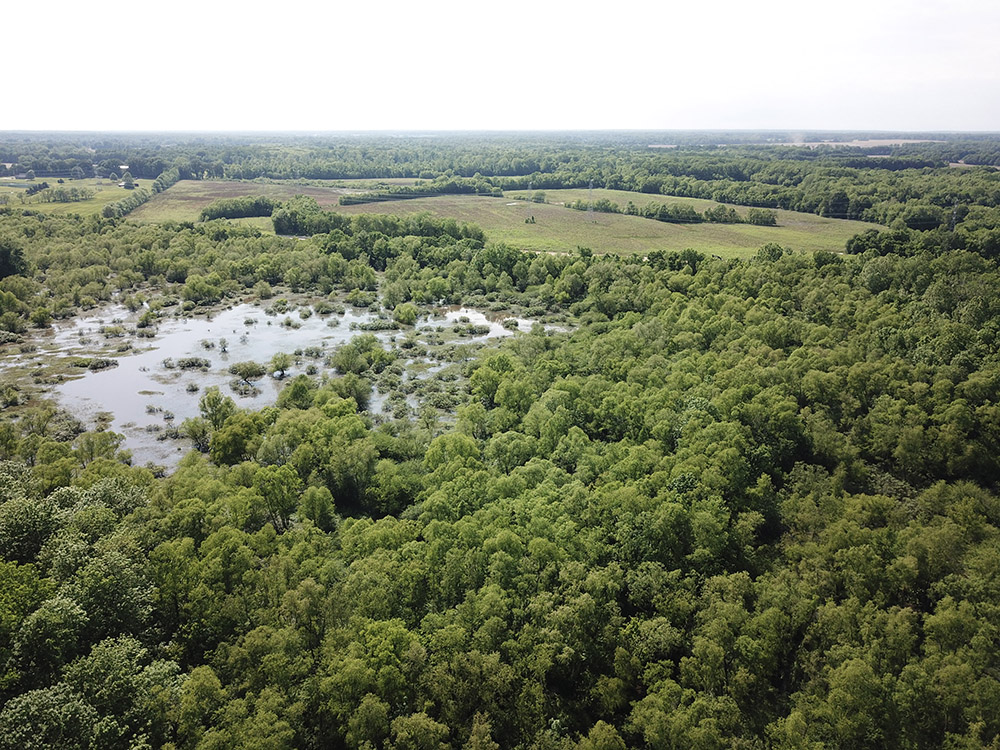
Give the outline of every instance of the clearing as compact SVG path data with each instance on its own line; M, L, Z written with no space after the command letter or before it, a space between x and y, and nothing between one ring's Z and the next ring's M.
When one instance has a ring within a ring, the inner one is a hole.
M48 214L62 215L71 214L88 215L99 213L105 205L123 199L131 193L106 179L99 183L92 177L79 180L66 180L61 184L57 183L57 178L41 177L32 182L23 180L0 179L0 204L7 195L7 205L16 208L21 208ZM93 197L87 200L64 203L50 203L36 202L37 196L26 196L26 190L28 186L41 184L46 181L51 188L72 188L85 189L94 193ZM137 188L152 189L153 180L142 179L135 182Z
M447 195L339 207L339 196L373 188L378 181L359 181L331 181L329 185L292 183L220 181L181 181L132 212L129 217L140 222L197 221L201 210L216 199L261 194L280 199L300 194L313 196L322 207L349 214L370 213L414 214L424 212L480 225L490 238L522 249L552 252L574 252L577 247L587 247L598 253L644 254L654 250L683 250L688 248L725 257L748 257L766 243L774 242L796 250L842 252L849 237L877 225L777 210L779 227L766 227L743 224L670 224L634 216L594 213L592 220L585 211L568 210L562 203L588 198L588 190L545 190L547 204L527 202L528 192L513 191L503 198L468 195ZM714 201L622 191L594 189L594 200L605 198L624 206L630 199L640 208L650 202L688 204L700 212L718 204ZM264 218L238 220L269 232L271 220ZM736 207L744 215L747 207Z
M333 208L344 213L416 213L426 211L436 215L479 224L491 239L502 241L522 249L571 253L578 247L587 247L598 253L613 252L624 254L691 249L724 257L748 257L770 241L795 250L842 252L848 238L878 225L861 222L826 218L810 214L775 210L779 226L767 227L744 224L673 224L622 214L594 213L592 220L586 212L566 208L562 203L587 199L589 190L544 190L548 202L543 204L510 199L527 193L510 193L504 198L463 195L450 195L399 201L389 208L384 202ZM685 203L700 211L719 204L714 201L621 191L594 189L594 200L605 198L623 206L630 200L640 207L652 202L667 204ZM741 214L746 214L747 207L736 207Z

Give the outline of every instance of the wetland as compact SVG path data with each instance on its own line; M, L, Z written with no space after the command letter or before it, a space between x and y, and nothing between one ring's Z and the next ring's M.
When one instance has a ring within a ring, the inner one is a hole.
M485 311L456 305L423 309L414 325L400 325L384 312L300 295L291 302L283 296L267 302L244 302L198 314L178 312L159 316L149 325L149 308L133 310L114 303L93 313L55 324L49 331L37 333L2 363L7 375L26 375L50 387L50 398L89 429L109 429L124 436L123 447L131 452L133 463L171 470L192 445L183 428L184 420L199 416L199 401L211 387L233 398L239 408L255 410L274 404L282 388L297 374L331 380L352 373L359 377L359 407L375 419L415 417L423 407L447 414L463 399L466 376L462 366L479 350L517 333L530 331L535 321L496 311ZM354 349L381 350L375 370L354 365ZM241 363L259 363L264 374L244 379L231 372ZM350 355L336 356L352 343Z

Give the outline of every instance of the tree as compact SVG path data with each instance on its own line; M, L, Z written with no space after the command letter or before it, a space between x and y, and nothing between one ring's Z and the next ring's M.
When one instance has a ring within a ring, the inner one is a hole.
M243 361L232 365L228 369L229 373L235 375L248 385L252 385L253 381L258 380L266 374L266 370L264 366L258 363L251 361Z
M850 203L850 199L847 193L843 189L839 189L832 192L823 203L821 210L823 216L846 219L848 216L848 211Z
M923 231L934 229L942 225L946 219L945 211L939 207L926 203L910 203L902 213L902 220L908 228Z
M269 366L270 371L278 373L278 379L284 379L286 370L292 366L292 356L283 352L279 352L272 356Z
M418 314L417 308L410 303L403 303L395 306L393 312L393 317L395 321L403 325L414 325Z
M199 409L202 415L210 424L212 429L219 430L229 417L236 413L237 409L235 402L228 396L223 396L218 387L213 387L207 389L199 402Z
M34 561L43 544L55 532L59 525L58 510L50 501L43 501L20 494L0 504L0 557L11 562L29 563Z
M389 732L389 706L375 695L368 692L349 719L346 738L350 747L376 747L383 743Z
M481 713L477 712L474 717L469 739L464 746L464 750L500 750L500 746L493 739L491 735L491 725L489 719Z
M79 604L67 597L60 595L48 600L24 620L14 640L12 662L27 681L28 686L43 685L53 677L63 665L77 655L80 649L83 632L89 621L88 615Z
M294 469L286 464L279 466L265 466L260 468L254 476L253 485L255 490L263 499L270 520L276 531L284 531L288 526L290 517L296 508L301 482Z
M27 269L27 265L24 259L23 250L21 244L13 237L9 235L0 235L0 279L10 276L20 274L24 274Z
M335 509L332 495L327 487L308 487L302 494L297 509L300 519L309 519L318 527L326 532L334 529L334 515Z
M191 742L192 747L213 723L213 715L224 705L225 695L220 680L209 665L194 668L181 688L180 703L179 733Z
M425 713L421 712L406 716L400 716L392 721L391 728L394 739L394 746L400 750L447 750L450 746L447 742L449 731L447 727L433 720Z
M52 687L28 692L11 699L0 712L0 750L48 750L53 747L65 750L91 750L95 727L99 719L98 712L77 693L64 683L59 683Z
M213 433L209 448L209 455L216 464L234 464L240 461L251 459L256 453L259 447L262 429L261 420L255 415L240 411L228 418L224 426Z
M95 727L95 746L129 750L140 737L153 741L153 746L161 746L167 725L164 709L172 711L179 696L180 681L176 664L168 662L149 662L148 652L134 637L124 637L105 640L95 646L89 654L77 660L65 669L65 682L99 713L101 720Z
M122 186L126 189L131 191L134 187L134 180L130 172L126 171L122 178Z
M184 420L181 425L180 430L183 435L190 439L197 450L203 453L208 452L210 443L212 430L212 424L203 417L197 417Z

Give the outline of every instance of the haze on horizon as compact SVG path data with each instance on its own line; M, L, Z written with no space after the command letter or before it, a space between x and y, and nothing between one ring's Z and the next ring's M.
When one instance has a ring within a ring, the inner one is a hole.
M44 6L6 8L7 29L33 30L9 60L0 130L289 131L399 130L775 129L780 130L1000 131L1000 50L1000 5L990 0L844 2L822 7L781 0L753 4L724 0L701 5L632 1L596 9L563 0L541 4L473 4L451 0L320 6L297 0L276 7L255 1L228 8L187 0L156 6L109 0L96 6L60 1Z

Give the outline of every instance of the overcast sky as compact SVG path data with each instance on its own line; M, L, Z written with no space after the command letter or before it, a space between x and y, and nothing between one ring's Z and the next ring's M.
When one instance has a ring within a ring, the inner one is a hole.
M995 0L846 0L818 3L807 0L748 0L575 2L547 1L478 3L471 0L219 2L215 0L52 2L12 0L4 6L5 44L0 130L189 130L724 129L1000 130L1000 3Z

